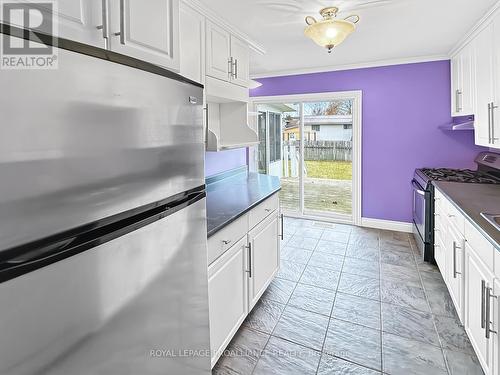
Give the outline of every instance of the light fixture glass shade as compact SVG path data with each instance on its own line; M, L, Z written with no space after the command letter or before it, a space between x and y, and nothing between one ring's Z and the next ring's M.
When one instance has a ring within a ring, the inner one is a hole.
M306 36L310 38L321 47L326 47L329 53L333 50L332 49L344 41L346 37L354 31L356 27L355 24L360 21L360 17L356 15L351 15L341 19L337 18L337 12L340 10L336 7L327 7L320 10L320 14L324 18L318 22L313 16L307 16L305 19L307 26L304 32Z
M316 43L320 46L327 48L330 52L332 48L337 46L345 40L347 36L355 30L355 24L349 21L338 19L329 19L325 20L322 20L307 26L304 33Z

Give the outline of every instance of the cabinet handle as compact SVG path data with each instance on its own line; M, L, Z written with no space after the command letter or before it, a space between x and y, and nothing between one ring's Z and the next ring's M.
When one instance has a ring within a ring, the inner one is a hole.
M248 250L248 269L246 272L249 274L249 278L252 278L252 258L251 241L246 247Z
M98 30L102 30L103 38L108 40L109 36L109 31L107 18L108 16L108 0L102 0L102 25L100 25L96 27Z
M457 113L461 112L462 108L460 103L460 99L462 94L461 90L457 89L456 92L456 99L455 97L456 103L456 111Z
M233 65L234 69L233 74L233 78L236 79L238 78L238 60L236 59L234 59Z
M231 58L228 58L228 77L230 80L233 76L233 57L229 57Z
M233 241L229 240L222 240L222 243L225 245L227 245L231 243Z
M495 109L497 109L499 107L493 103L495 102L492 102L491 105L491 143L496 143L494 142L500 138L495 138Z
M497 299L496 295L491 294L492 288L488 287L487 289L486 287L486 295L485 300L486 298L485 317L485 326L486 324L485 331L485 335L486 339L490 339L490 333L497 333L497 331L495 331L490 328L491 324L490 318L491 302L491 298L493 298Z
M284 214L282 214L280 215L281 221L281 235L280 235L282 242L284 239Z
M457 249L458 249L462 248L458 246L457 245L455 241L453 241L453 278L457 278L456 274L461 274L461 272L458 272L457 269L456 261L457 259Z
M481 328L483 328L484 329L486 325L485 322L485 294L486 284L485 280L481 280Z
M120 43L125 46L125 6L124 1L126 0L120 0L120 31L113 34L116 36L120 36Z
M489 138L488 142L491 143L492 143L492 137L491 130L492 128L491 123L492 125L491 118L491 113L492 113L491 109L492 103L488 103L488 140Z

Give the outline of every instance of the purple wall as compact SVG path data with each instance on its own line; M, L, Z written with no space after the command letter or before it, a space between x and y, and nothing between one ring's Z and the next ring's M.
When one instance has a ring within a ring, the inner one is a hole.
M474 145L473 132L469 131L457 132L444 132L437 127L451 122L450 109L450 61L432 62L299 75L257 79L264 85L251 91L251 96L264 96L356 90L362 90L363 95L362 164L362 217L410 222L412 218L411 211L412 201L410 183L414 169L418 167L438 167L442 166L458 168L474 167L473 159L481 149Z
M234 150L231 150L219 152L206 152L205 161L205 175L206 177L214 175L228 170L247 165L247 154L246 149L238 149Z

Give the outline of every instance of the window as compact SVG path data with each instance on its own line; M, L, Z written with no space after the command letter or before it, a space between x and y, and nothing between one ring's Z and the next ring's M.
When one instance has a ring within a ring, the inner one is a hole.
M347 130L352 129L352 124L344 124L343 126L344 130Z
M269 137L270 159L270 163L272 163L281 160L281 114L277 113L270 112L268 113L269 121Z
M312 125L312 131L316 131L319 132L320 130L320 125Z
M266 154L266 146L267 148L266 141L267 140L266 133L266 112L259 112L258 119L258 133L259 137L258 154L258 169L259 173L267 173Z

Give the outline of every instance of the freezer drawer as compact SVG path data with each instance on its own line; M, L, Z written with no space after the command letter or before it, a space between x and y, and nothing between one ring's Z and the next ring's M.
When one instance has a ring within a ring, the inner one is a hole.
M2 311L0 318L0 371L1 375L36 374L84 375L89 374L209 374L210 372L205 198L189 206L153 223L79 254L0 284L0 304Z

